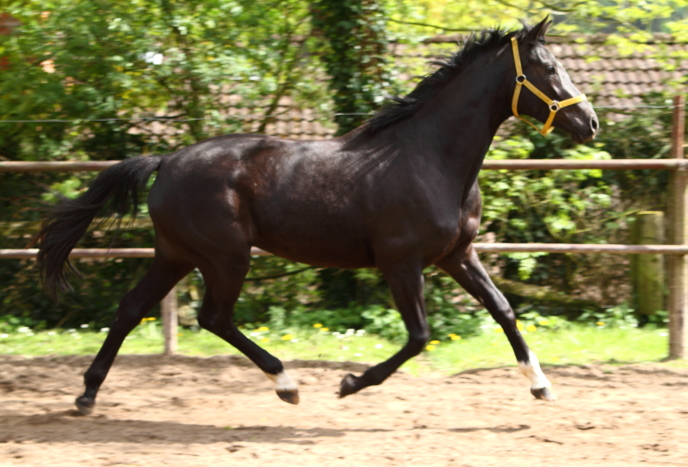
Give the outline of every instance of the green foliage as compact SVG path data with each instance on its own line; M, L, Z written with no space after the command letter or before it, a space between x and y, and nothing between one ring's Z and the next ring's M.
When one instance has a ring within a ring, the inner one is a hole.
M505 242L524 243L534 242L553 243L602 243L608 240L614 229L604 216L612 207L612 187L603 182L603 173L598 170L557 171L483 171L480 176L480 184L484 202L483 213L483 225L486 231ZM589 146L572 145L567 138L555 135L548 141L546 150L540 147L543 143L540 135L529 132L496 139L487 156L492 159L539 158L546 154L547 158L562 158L584 160L598 160L611 158L603 142ZM552 273L537 265L546 265L549 255L542 253L506 253L509 273L522 282L534 276L539 280L549 280Z
M19 316L9 315L4 315L0 317L0 333L25 332L30 331L31 328L38 330L45 328L45 322L39 322Z
M592 326L598 326L602 327L606 326L624 329L628 327L638 327L638 322L634 315L634 310L624 304L622 305L608 308L602 311L595 311L585 310L579 318L579 321L586 322Z
M554 331L570 329L572 324L571 322L558 316L542 316L536 311L525 311L522 308L519 312L519 322L526 329L534 327L541 332L544 330L549 331Z
M615 327L622 329L636 327L640 324L633 309L626 304L607 308L601 311L597 311L585 310L577 320L592 326ZM661 310L654 315L647 317L647 322L642 324L651 329L660 328L665 328L668 323L668 312Z
M653 31L685 35L688 30L685 20L688 13L688 2L684 0L661 0L649 2L641 0L565 1L497 0L487 0L458 2L450 0L428 0L398 1L388 1L387 8L390 12L392 32L411 33L429 35L444 33L473 31L501 24L510 27L518 26L518 19L525 19L531 22L542 19L546 15L550 15L557 24L557 30L563 33L613 33L613 40L627 47L630 43L628 39L647 38Z
M28 160L40 160L64 158L119 159L144 152L163 152L219 134L241 131L246 123L230 116L229 106L254 106L264 113L259 126L263 128L280 98L290 94L296 100L322 98L323 86L317 85L316 59L303 60L313 43L307 20L309 16L306 2L289 0L276 3L265 1L228 1L192 2L177 0L120 2L109 0L52 0L38 5L33 2L11 2L7 11L22 22L19 34L0 38L0 50L8 59L9 71L0 80L0 119L65 119L65 123L2 124L5 130L0 133L0 151L6 157ZM152 114L168 116L178 121L174 138L160 138L153 127L138 119ZM95 122L91 119L110 119Z
M362 316L366 321L366 331L379 335L384 338L393 341L400 342L405 341L407 334L404 324L398 311L394 309L386 308L380 306L376 306L367 309L362 312Z
M0 120L60 120L48 122L0 123L0 160L114 160L143 154L167 152L217 134L265 128L280 99L289 96L293 105L316 102L315 109L329 111L317 56L308 56L314 48L307 3L299 0L273 1L216 0L198 3L180 0L116 2L111 0L50 0L43 2L8 1L2 8L23 24L12 36L0 36L0 57L4 68L0 74ZM48 326L70 326L92 322L107 326L122 296L140 279L150 260L76 262L85 275L74 294L66 294L58 305L48 302L31 261L0 260L0 309L23 319L45 321ZM9 174L1 174L0 197L1 221L39 221L59 195L76 196L96 174ZM152 231L126 231L119 236L117 247L137 247L153 245ZM100 230L86 237L80 247L102 247L111 244L113 237ZM259 120L255 122L232 116L230 107L250 107ZM30 238L3 238L1 248L25 248ZM144 119L153 115L171 118L164 131ZM257 314L265 313L267 306L254 306Z
M388 56L384 14L381 3L377 0L316 0L311 2L313 26L317 34L322 36L326 42L322 59L330 78L329 88L334 92L333 98L337 114L335 118L339 126L338 134L344 134L357 127L367 119L366 115L377 109L383 100L383 91L389 87L391 81L385 65Z

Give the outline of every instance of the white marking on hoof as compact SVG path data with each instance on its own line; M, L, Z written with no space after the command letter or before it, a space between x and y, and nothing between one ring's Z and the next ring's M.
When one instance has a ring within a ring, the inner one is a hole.
M539 362L535 354L531 351L529 351L529 362L518 362L519 369L525 376L529 378L532 384L532 390L551 387L551 384L540 368Z
M275 390L279 392L280 391L298 391L298 386L292 379L284 370L276 375L265 373L267 377L275 383Z

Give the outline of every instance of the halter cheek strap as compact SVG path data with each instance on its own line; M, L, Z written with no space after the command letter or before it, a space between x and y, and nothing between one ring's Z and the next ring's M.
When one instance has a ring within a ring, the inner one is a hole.
M547 136L553 129L552 125L556 112L561 109L587 100L586 96L583 94L565 100L560 102L549 98L529 81L523 73L520 58L517 39L512 36L511 41L516 71L516 84L512 100L512 111L514 116L527 123L540 132L543 136ZM547 104L550 110L549 115L542 129L538 129L537 126L520 116L517 109L519 97L523 86L527 88L534 94Z

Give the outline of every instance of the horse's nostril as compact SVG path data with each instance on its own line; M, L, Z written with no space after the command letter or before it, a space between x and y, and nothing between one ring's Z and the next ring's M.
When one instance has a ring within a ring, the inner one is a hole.
M597 132L598 128L598 121L594 116L591 120L591 126L593 130L593 131Z

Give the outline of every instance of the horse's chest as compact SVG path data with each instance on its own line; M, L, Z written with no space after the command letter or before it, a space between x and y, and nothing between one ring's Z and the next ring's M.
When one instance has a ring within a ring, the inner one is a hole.
M476 237L479 227L479 218L459 212L433 219L428 219L427 223L425 241L445 251L451 250L457 245L472 241Z

